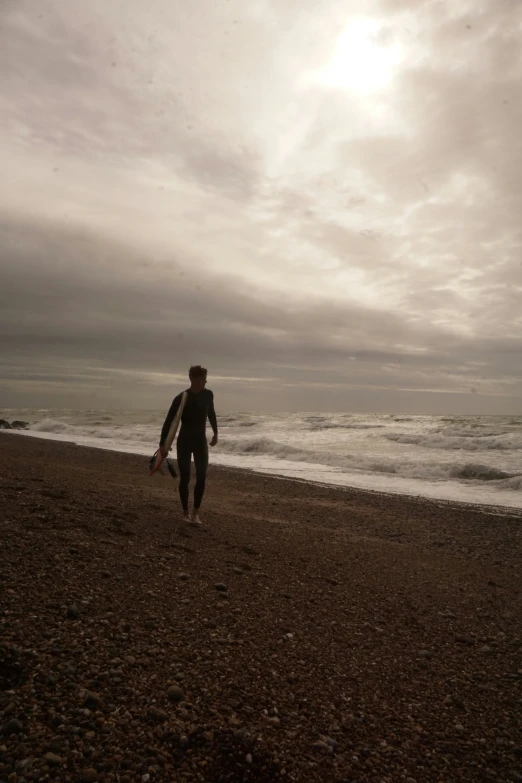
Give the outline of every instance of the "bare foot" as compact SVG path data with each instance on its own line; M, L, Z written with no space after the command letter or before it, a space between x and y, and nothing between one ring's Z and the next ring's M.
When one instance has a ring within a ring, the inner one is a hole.
M183 513L183 520L188 523L192 523L192 519L190 514L188 511Z
M200 517L198 512L194 512L193 523L194 524L198 526L202 526L202 521Z

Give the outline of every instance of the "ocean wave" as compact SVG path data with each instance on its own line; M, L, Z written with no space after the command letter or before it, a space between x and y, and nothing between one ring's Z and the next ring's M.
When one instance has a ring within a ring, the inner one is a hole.
M157 428L153 427L138 426L131 428L126 428L122 425L115 425L111 427L100 427L95 424L79 426L66 423L62 421L47 418L31 426L31 431L51 434L62 435L71 440L88 438L105 441L110 440L124 441L128 443L136 442L146 444L154 444L158 439L159 432Z
M449 476L453 478L464 479L471 479L483 481L495 481L515 478L518 474L512 474L494 467L477 464L468 464L461 466L453 466L449 471Z
M384 450L382 437L367 438L368 448L347 453L346 446L351 440L341 434L314 438L309 424L289 418L294 429L281 431L281 418L257 414L254 421L245 414L222 417L232 420L230 427L225 427L216 452L238 456L232 462L241 466L241 456L259 457L259 464L263 469L281 460L331 468L333 472L356 474L395 476L403 479L459 483L475 486L485 486L522 492L522 472L517 474L516 449L522 449L522 433L499 432L500 428L488 427L470 437L468 428L464 437L455 435L458 429L402 433L383 433L391 442L412 444L407 451L387 445ZM148 424L147 415L133 422L134 412L126 424L104 423L102 415L87 424L82 416L81 422L71 423L71 417L48 416L30 427L34 435L46 433L55 438L95 446L145 454L158 440L161 424ZM316 429L372 429L386 425L354 421L341 425L337 416L322 417L326 427ZM273 434L261 435L259 430L248 430L257 423L262 429L269 423ZM441 454L417 450L414 446L445 450ZM481 456L469 456L470 452L482 452ZM333 443L330 451L324 440ZM117 415L118 423L124 416Z
M498 450L509 451L522 449L522 438L519 434L511 433L496 433L488 432L482 435L465 433L435 433L418 434L412 433L387 433L383 436L392 441L403 444L421 446L432 449L478 451Z
M383 428L386 426L383 424L346 424L326 423L324 424L319 424L313 425L309 428L311 432L312 431L331 430L335 429L358 430L375 429L379 428Z
M272 456L284 460L318 464L353 472L373 472L399 476L405 478L437 481L455 479L470 482L495 482L500 487L511 489L521 489L517 481L522 480L522 475L510 473L488 465L466 463L462 465L416 462L397 460L377 460L370 458L365 459L358 455L346 455L308 450L275 441L268 438L254 438L256 439L233 440L233 439L221 441L221 450L229 453L249 455Z

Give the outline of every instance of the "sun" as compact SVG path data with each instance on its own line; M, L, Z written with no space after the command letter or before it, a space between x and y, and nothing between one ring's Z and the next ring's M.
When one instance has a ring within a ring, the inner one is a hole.
M376 20L362 18L351 22L338 37L332 59L319 74L319 81L325 86L344 89L360 93L369 93L387 87L392 81L397 67L403 58L402 46L395 42L386 42L382 27Z

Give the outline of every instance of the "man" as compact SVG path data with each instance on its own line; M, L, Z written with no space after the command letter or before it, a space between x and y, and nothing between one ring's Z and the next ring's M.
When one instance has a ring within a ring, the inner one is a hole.
M209 458L206 434L206 420L209 419L213 432L213 437L210 444L212 448L218 443L218 430L214 404L214 396L211 390L205 388L207 383L207 370L199 365L190 367L189 376L191 384L187 392L187 399L181 417L181 425L177 441L177 460L180 477L179 492L185 520L201 526L200 509L204 492ZM159 445L161 453L165 456L164 443L182 400L183 393L180 393L173 401L162 428ZM191 456L193 454L196 472L196 482L194 492L194 516L192 520L189 511L189 487L191 464Z

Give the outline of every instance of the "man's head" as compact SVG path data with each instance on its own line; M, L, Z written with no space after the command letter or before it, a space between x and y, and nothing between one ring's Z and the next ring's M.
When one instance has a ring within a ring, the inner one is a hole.
M189 378L191 382L191 389L194 391L201 391L204 389L207 382L207 369L199 365L195 365L190 367L189 374Z

